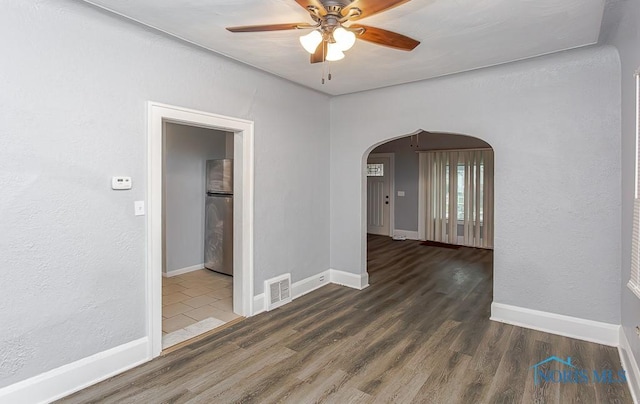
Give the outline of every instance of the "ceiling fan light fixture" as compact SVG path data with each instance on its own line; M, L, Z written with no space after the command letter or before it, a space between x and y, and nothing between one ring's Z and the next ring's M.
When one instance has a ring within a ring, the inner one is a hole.
M327 47L327 51L326 58L327 61L337 61L343 59L345 56L340 47L337 43L329 43Z
M301 44L306 51L311 54L314 54L318 46L323 40L322 34L318 30L314 30L309 33L300 37L299 39Z
M341 51L348 51L355 43L356 39L356 35L352 32L342 27L337 27L333 32L333 37L335 40Z

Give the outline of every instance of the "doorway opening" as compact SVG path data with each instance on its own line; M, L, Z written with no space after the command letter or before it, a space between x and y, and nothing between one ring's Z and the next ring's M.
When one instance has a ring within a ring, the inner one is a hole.
M440 265L436 257L449 257L457 267L451 270L451 276L457 276L458 281L483 282L492 277L493 239L493 150L489 144L478 138L458 134L418 131L411 135L389 140L371 147L363 160L365 165L363 183L363 220L366 224L366 230L363 234L363 245L366 249L366 269L371 285L377 283L376 275L380 263L369 260L372 251L381 248L388 249L390 261L401 260L407 264L405 275L422 273L419 265L429 262ZM442 280L447 278L450 269L443 265L438 276ZM480 262L481 272L473 261ZM451 288L457 287L452 280ZM476 284L468 284L469 289Z
M213 324L210 318L222 321L219 317L252 316L253 309L253 122L152 102L149 105L148 155L147 286L146 301L150 359L159 355L163 349L163 283L165 296L181 293L164 301L165 305L179 303L164 312L165 318L191 311L191 316L173 321L174 332L192 325L190 332L207 332ZM233 183L232 212L233 277L204 270L204 254L200 255L204 243L205 165L209 157L233 157ZM184 318L201 321L210 319L203 324L198 322L177 328ZM183 155L165 153L173 149L180 150ZM228 316L224 315L218 306L228 308ZM219 147L206 148L204 144L215 145ZM187 188L196 189L196 192L185 192ZM211 292L206 290L205 285L214 288Z
M366 155L366 195L362 195L365 201L367 233L372 234L392 236L398 239L429 240L491 249L493 232L489 232L484 243L485 230L493 227L493 150L490 145L481 139L465 135L419 131L411 135L389 140L372 147ZM438 164L431 167L426 165L432 161L423 157L437 154ZM481 156L486 151L491 158ZM479 232L478 241L472 237ZM464 240L465 232L472 233ZM434 214L427 215L427 210L432 210Z
M217 328L241 317L233 311L233 177L233 133L207 128L166 121L163 130L163 252L162 307L162 346L163 350ZM217 186L223 177L224 187Z
M367 163L367 233L388 236L393 236L395 210L394 185L395 153L372 153L368 156Z

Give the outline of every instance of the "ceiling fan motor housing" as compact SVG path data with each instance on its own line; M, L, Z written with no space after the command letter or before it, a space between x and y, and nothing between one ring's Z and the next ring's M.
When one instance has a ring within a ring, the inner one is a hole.
M338 12L343 8L351 4L355 0L321 0L320 2L328 12L333 9L337 9Z

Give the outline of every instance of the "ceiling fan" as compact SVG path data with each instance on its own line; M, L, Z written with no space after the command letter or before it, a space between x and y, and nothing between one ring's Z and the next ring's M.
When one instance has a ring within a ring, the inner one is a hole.
M311 54L310 63L315 63L327 61L336 61L345 57L343 52L351 48L355 42L356 38L373 43L401 50L410 51L419 45L419 41L397 33L374 27L358 24L343 25L384 11L407 2L410 0L294 0L308 11L315 24L303 23L289 23L230 27L226 29L234 33L304 29L314 29L309 33L300 38L301 45Z

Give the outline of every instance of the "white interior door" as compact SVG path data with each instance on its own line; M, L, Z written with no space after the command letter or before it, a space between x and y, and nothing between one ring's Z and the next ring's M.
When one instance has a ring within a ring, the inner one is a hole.
M390 236L390 197L390 157L370 157L367 162L367 233Z

